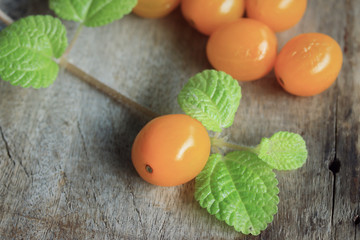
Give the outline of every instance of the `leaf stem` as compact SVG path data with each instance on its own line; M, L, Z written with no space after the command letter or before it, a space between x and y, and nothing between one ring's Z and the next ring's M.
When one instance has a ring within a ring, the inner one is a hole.
M0 19L4 24L9 25L13 23L15 21L11 18L4 12L0 9Z
M79 36L84 25L81 23L77 28L73 38L72 39L67 48L65 52L62 56L61 58L66 58L70 52Z
M221 134L221 132L215 132L214 137L215 138L219 138Z
M59 62L59 65L63 67L68 71L83 81L94 87L112 98L117 101L126 105L143 113L151 118L154 118L159 116L160 115L134 101L119 92L107 85L103 83L94 77L88 74L76 66L69 62L66 58L62 57Z
M227 142L224 139L220 138L212 137L210 138L212 146L222 148L229 148L235 150L245 151L249 151L257 154L258 153L257 149L258 151L257 147L249 147L240 145Z

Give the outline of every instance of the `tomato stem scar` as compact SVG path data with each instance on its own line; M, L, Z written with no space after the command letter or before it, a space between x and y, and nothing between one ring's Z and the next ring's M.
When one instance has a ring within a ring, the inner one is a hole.
M281 84L284 85L285 85L284 80L283 82L282 78L278 77L280 78L278 78Z
M147 172L152 173L153 171L153 169L148 165L146 165L145 168Z
M108 96L117 101L130 107L131 108L135 109L140 112L151 118L154 118L160 115L147 108L147 107L143 106L127 97L99 80L83 71L83 70L69 62L64 57L59 60L58 64L72 74L93 87L104 93Z

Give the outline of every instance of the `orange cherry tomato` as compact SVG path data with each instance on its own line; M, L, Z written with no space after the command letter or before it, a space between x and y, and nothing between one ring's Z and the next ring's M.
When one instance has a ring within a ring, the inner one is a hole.
M217 30L211 35L207 44L207 55L209 61L215 69L223 71L229 74L234 78L240 81L249 81L258 79L264 76L272 70L275 62L277 51L277 39L273 31L263 23L255 20L242 18L237 20L222 27Z
M172 12L179 4L181 0L138 0L137 4L133 10L134 13L141 17L148 18L160 18L165 16Z
M159 117L152 120L139 132L133 144L132 151L132 161L134 166L141 177L149 183L162 186L176 186L187 182L196 177L204 167L210 154L210 139L207 131L201 123L187 115L181 114L173 114Z
M258 20L266 24L273 30L276 32L284 31L292 27L298 23L301 19L306 9L307 4L307 0L246 0L246 7L247 17Z
M244 0L182 0L181 5L182 12L186 20L194 27L199 31L205 35L209 35L222 25L235 20L243 16L244 12L245 6Z
M325 34L317 33L305 33L307 34L302 34L290 40L283 48L280 52L276 61L275 68L275 73L278 81L283 88L290 93L300 96L310 96L318 94L329 88L336 79L341 69L343 58L341 49L338 43L333 39Z

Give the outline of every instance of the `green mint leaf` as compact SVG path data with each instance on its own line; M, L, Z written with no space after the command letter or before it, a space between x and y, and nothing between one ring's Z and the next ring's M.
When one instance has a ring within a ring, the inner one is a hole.
M227 128L233 124L234 118L240 102L241 96L241 89L237 81L235 80L229 75L223 72L214 70L206 70L197 74L190 79L180 92L178 96L178 103L185 113L198 120L209 130L221 132L223 128Z
M302 137L298 134L287 132L279 132L274 134L271 138L263 138L260 144L257 148L259 157L268 164L275 169L280 170L290 170L300 168L306 161L308 154L305 141Z
M0 75L2 79L9 82L13 85L18 85L24 87L29 87L38 88L47 87L54 82L58 74L59 69L58 64L52 59L61 57L67 46L66 30L61 21L50 16L30 16L15 22L0 32Z
M244 151L236 151L228 154L224 157L219 154L215 154L211 155L205 167L200 174L196 177L195 190L195 197L199 204L218 219L224 221L230 226L234 226L235 230L247 234L257 235L266 228L268 224L272 222L273 216L277 211L277 205L279 201L278 195L279 191L277 187L278 182L274 173L268 165L258 158L256 154Z
M137 0L49 0L49 7L55 12L57 16L66 20L70 20L83 23L85 26L92 27L96 27L105 25L114 21L120 19L125 15L131 12L137 3Z

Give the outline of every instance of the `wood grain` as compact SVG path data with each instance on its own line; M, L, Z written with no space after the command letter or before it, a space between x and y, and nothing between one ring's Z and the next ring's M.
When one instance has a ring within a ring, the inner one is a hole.
M345 22L343 32L344 66L338 82L338 91L336 113L337 117L336 122L336 139L335 144L336 150L334 158L334 165L338 171L335 175L334 182L334 196L333 215L334 237L338 239L360 239L359 217L360 213L360 145L359 137L360 127L360 96L359 92L360 86L360 28L357 23L360 21L360 8L355 2L349 1L345 1L344 8L347 10L343 20Z
M233 126L224 132L231 141L252 145L280 130L286 130L300 133L306 140L309 151L309 158L305 166L294 172L276 172L279 180L280 195L279 212L267 229L258 236L244 236L218 220L199 207L193 197L194 181L179 187L166 188L149 185L139 178L131 164L130 155L131 144L137 133L149 119L136 111L114 101L63 70L54 85L47 89L37 90L15 87L0 80L0 239L341 239L360 239L360 145L359 141L360 109L360 24L360 2L356 0L310 0L303 20L291 30L278 34L280 47L297 34L305 32L321 32L330 35L340 43L344 53L344 62L341 74L335 84L327 91L317 96L306 98L295 97L285 93L277 83L272 73L260 80L249 83L242 83L243 98ZM176 102L176 95L189 77L202 70L210 67L205 55L206 37L189 27L178 10L166 18L157 20L149 20L130 15L119 21L100 28L85 28L69 56L70 61L111 87L158 113L162 114L182 112ZM0 0L0 8L15 19L32 13L49 13L46 0L20 1ZM75 32L77 23L65 22L70 39Z

